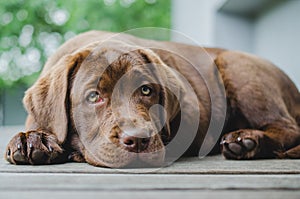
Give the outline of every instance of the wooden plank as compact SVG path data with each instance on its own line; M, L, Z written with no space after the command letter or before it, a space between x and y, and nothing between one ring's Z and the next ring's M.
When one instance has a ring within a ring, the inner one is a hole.
M5 191L80 191L113 191L160 190L233 190L237 189L242 190L287 190L300 191L300 175L217 175L163 175L159 174L155 175L141 174L50 174L26 174L22 173L16 174L2 173L0 180L0 192Z
M140 169L110 169L91 166L85 163L71 163L54 165L42 166L12 165L6 162L2 158L0 161L0 172L11 173L48 173L93 173L97 174L106 173L149 173L172 174L300 174L300 160L270 160L234 161L224 160L220 155L215 157L208 157L201 160L194 158L183 159L168 167L162 168Z
M199 199L203 198L216 199L224 198L237 199L264 199L268 198L275 199L280 199L284 198L293 199L299 199L300 191L296 191L292 192L288 191L273 191L275 190L267 191L238 191L234 190L226 191L213 191L209 190L193 191L171 191L167 190L165 191L113 191L87 191L83 192L79 191L10 191L0 192L0 198L19 199L30 199L39 197L45 199L64 199L68 198L77 199L82 199L97 198L106 199L104 198L112 199L116 198L117 199L133 199L137 198L150 199L160 198L167 199Z
M0 198L33 198L37 196L45 198L71 198L75 199L80 198L130 198L170 198L174 199L181 198L229 198L233 199L238 198L300 198L300 160L266 160L244 161L231 161L225 160L220 156L214 156L202 159L194 158L183 159L166 168L156 169L133 169L121 170L101 168L94 167L87 164L72 163L56 165L36 166L20 166L10 165L0 158ZM4 153L5 147L11 137L24 127L0 127L0 154ZM136 173L147 173L145 174L134 174Z
M152 169L132 169L120 170L94 167L87 164L71 163L58 165L42 166L17 166L8 164L3 158L0 158L0 172L11 173L22 173L26 172L33 173L94 173L98 174L103 173L149 173L172 174L300 174L300 160L261 160L239 161L225 160L220 156L210 156L203 159L193 158L182 159L169 167ZM10 139L15 133L20 131L24 127L18 126L16 127L0 127L0 157L4 153L6 145Z

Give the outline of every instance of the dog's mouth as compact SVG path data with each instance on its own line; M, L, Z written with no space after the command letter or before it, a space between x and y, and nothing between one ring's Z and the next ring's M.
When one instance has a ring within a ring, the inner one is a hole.
M87 162L93 165L97 166L113 168L141 168L160 167L165 164L165 147L160 137L157 133L156 135L146 138L128 136L122 137L112 137L108 138L104 136L103 137L99 137L90 142L82 141L85 146L85 157Z
M117 156L116 157L114 153L109 155L110 157L105 156L99 157L95 157L94 155L88 154L87 162L95 166L97 166L111 168L125 169L130 168L153 168L162 167L166 165L165 160L165 151L166 150L162 149L161 150L153 152L144 153L123 152L122 154L117 154Z

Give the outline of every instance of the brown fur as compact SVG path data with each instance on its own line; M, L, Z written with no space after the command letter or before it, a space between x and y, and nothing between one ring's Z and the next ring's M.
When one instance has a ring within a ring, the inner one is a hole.
M165 149L167 145L176 135L180 120L187 129L182 140L190 135L189 127L194 126L191 122L196 114L194 105L198 104L200 112L198 133L185 153L187 155L198 155L202 143L210 145L218 138L211 137L204 141L210 122L220 122L226 117L226 123L223 129L224 136L220 138L221 144L216 146L212 153L220 150L226 158L233 159L277 158L300 158L300 94L296 87L285 74L269 62L252 55L220 49L203 48L177 43L146 40L123 34L116 37L111 41L103 42L115 35L113 33L92 31L80 35L65 43L47 62L39 79L25 94L24 103L29 115L26 124L27 133L18 133L8 144L5 157L10 162L16 164L45 164L63 162L70 160L89 163L96 166L113 167L122 167L130 165L138 159L145 164L155 166L162 165L170 150L175 150L176 148ZM150 96L142 96L138 90L134 91L130 90L138 80L138 74L142 75L150 82L159 82L149 84L153 92ZM152 116L148 108L160 103L166 109L166 114L161 113L166 120L166 124L160 127L154 121L159 119L158 115ZM86 91L97 89L104 101L99 105L85 103ZM128 139L135 141L138 146L126 144ZM182 77L187 79L192 88L187 87ZM126 135L127 131L134 131L134 137ZM168 82L168 89L158 84ZM159 65L159 67L147 68L151 64ZM211 107L211 97L213 97L215 106ZM228 102L221 101L225 95ZM192 97L191 92L196 93L196 98ZM227 104L227 114L223 114ZM176 70L180 75L176 74L172 69ZM123 82L118 84L121 77Z

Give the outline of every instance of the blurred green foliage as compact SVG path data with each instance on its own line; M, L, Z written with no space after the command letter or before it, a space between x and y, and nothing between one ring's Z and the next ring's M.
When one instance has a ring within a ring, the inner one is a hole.
M93 29L113 31L118 32L140 27L159 27L170 28L170 0L72 0L68 1L64 0L11 0L9 1L0 1L0 88L7 88L16 85L31 85L36 79L48 56L52 54L63 42L79 33Z

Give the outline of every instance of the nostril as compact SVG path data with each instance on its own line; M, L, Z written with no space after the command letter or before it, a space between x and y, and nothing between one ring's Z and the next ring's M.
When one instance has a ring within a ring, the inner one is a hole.
M129 150L127 151L138 153L139 151L138 140L137 140L138 138L130 136L122 136L120 140L121 144L122 143L126 150Z
M127 137L123 139L123 143L127 146L131 146L135 144L135 140L134 139L136 138L132 137Z
M151 138L142 138L141 141L142 145L143 143L144 145L149 143L150 139Z
M143 151L147 149L149 145L150 141L150 138L141 138L130 136L125 136L123 135L120 140L120 141L123 145L128 151L138 153Z

